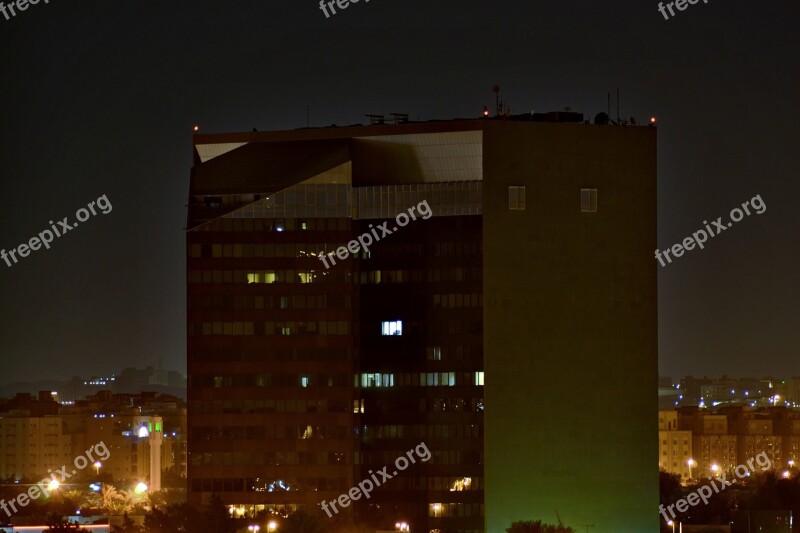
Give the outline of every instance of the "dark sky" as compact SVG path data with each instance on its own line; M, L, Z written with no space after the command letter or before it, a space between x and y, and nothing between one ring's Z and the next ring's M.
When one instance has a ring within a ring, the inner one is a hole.
M798 210L800 157L800 4L795 0L702 0L666 22L652 0L577 1L573 0L362 0L327 20L314 0L269 1L259 0L216 1L53 0L35 5L8 21L0 16L0 135L1 184L0 248L11 249L105 193L113 206L111 214L97 216L10 268L0 262L0 381L61 378L149 364L185 369L184 228L193 123L206 132L305 127L307 104L313 126L360 123L365 113L407 112L422 119L478 116L484 104L493 104L492 84L498 83L513 112L557 110L567 106L590 117L606 108L606 92L622 90L622 116L659 118L659 247L665 249L755 195L762 196L768 211L750 217L659 271L660 369L663 374L800 375L797 339L800 259Z

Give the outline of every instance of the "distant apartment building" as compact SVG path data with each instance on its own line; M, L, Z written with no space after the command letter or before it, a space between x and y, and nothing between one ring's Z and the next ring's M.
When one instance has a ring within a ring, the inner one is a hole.
M110 452L110 457L97 469L111 474L116 482L128 482L132 490L140 481L146 483L151 490L161 490L163 426L161 417L142 416L137 414L99 414L87 421L86 432L75 436L75 453L82 453L91 446L102 441Z
M389 527L404 521L415 531L450 533L500 532L515 520L540 518L547 522L592 523L606 531L639 532L657 528L656 402L650 393L657 383L656 228L656 129L583 124L580 114L558 113L503 120L466 120L389 124L285 131L195 135L186 240L188 312L189 484L190 502L208 502L217 493L236 515L319 507L386 466L423 441L433 453L429 462L412 466L345 510L358 518ZM604 401L592 402L573 391L588 391ZM370 246L357 248L353 241L370 235ZM417 207L415 222L405 216Z
M27 478L41 479L47 472L71 463L95 445L103 441L110 453L109 457L81 473L82 480L101 473L110 474L116 483L135 485L144 481L151 489L160 490L163 471L171 468L178 475L185 475L186 463L186 408L181 399L147 393L139 395L113 394L109 391L102 391L86 399L61 405L54 401L55 395L49 392L40 393L38 400L27 394L16 395L15 399L0 401L0 477Z
M728 417L721 414L712 414L696 408L686 408L679 411L679 428L692 432L693 454L693 476L699 476L710 471L713 465L717 465L724 471L731 471L738 465L737 458L737 436L728 431Z
M677 412L673 410L659 410L659 465L661 469L673 474L679 475L683 478L689 479L691 467L690 462L692 458L692 432L678 429L678 419Z
M788 464L789 461L796 460L800 460L800 411L792 410L786 410L776 413L773 422L773 427L776 433L781 436L784 462Z
M660 438L661 469L684 476L688 473L680 468L676 469L666 459L674 450L667 449L667 431L677 415L677 427L679 431L688 434L691 443L690 456L685 462L692 461L692 477L696 478L709 475L717 469L724 472L731 472L739 465L761 453L767 453L775 469L785 467L800 456L800 412L785 407L753 408L746 406L728 406L714 410L695 407L685 407L675 410L660 410L659 423L664 434Z
M69 436L63 434L61 417L54 415L48 415L40 417L32 417L22 413L0 413L0 478L6 479L11 478L18 480L40 480L48 475L48 470L65 464L71 450L71 441Z
M784 464L782 436L776 432L773 426L773 417L776 411L754 411L741 407L720 409L729 418L729 430L737 436L737 464L742 464L759 453L765 452L774 464L779 465Z
M47 475L47 470L56 466L61 466L71 450L71 438L64 432L62 421L58 415L59 406L51 392L43 391L36 396L24 393L17 394L14 398L0 400L0 478L29 479L39 480Z

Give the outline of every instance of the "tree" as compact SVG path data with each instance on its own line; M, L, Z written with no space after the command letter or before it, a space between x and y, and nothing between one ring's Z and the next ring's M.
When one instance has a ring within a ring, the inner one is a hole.
M670 504L673 504L682 497L681 479L680 475L669 473L661 468L659 471L659 482L660 504L664 505L665 507Z
M155 508L145 516L145 530L149 533L171 533L178 530L172 526L172 521L169 516L162 510Z
M207 531L210 533L236 533L236 522L230 518L230 514L219 496L214 494L209 506L205 508L203 514L205 518L203 527L203 531Z
M301 509L291 514L285 521L281 529L281 533L325 533L326 529L324 524L318 515L310 513Z
M142 533L142 529L125 513L124 515L123 524L119 526L112 526L112 533Z
M510 527L506 529L506 533L575 533L575 530L562 524L556 526L542 523L540 519L535 521L517 521L512 523Z
M183 474L182 469L177 465L175 465L162 471L162 488L173 488L186 489L186 478Z

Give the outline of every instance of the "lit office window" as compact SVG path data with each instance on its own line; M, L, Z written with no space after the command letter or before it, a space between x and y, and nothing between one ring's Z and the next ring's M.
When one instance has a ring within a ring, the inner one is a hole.
M387 336L402 335L402 320L395 320L393 321L386 321L382 322L382 335Z
M427 358L430 360L442 360L442 354L441 347L429 347L426 349L427 353Z
M482 371L477 371L479 372L475 372L475 385L482 386L484 385L484 372Z
M395 387L395 378L394 374L366 373L361 375L361 388L384 387ZM361 408L363 413L363 405L362 403Z
M274 271L256 271L252 272L246 272L246 279L248 284L275 283L276 279L276 275Z
M509 210L525 210L526 206L526 186L509 186L508 190L509 192Z
M581 195L581 212L597 212L597 189L582 188L580 191Z

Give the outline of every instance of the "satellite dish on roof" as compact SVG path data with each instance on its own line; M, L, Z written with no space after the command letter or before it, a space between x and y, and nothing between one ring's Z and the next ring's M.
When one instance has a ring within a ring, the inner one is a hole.
M609 124L609 119L610 121L608 114L604 112L600 112L595 116L594 121L595 124L600 124L605 125Z

